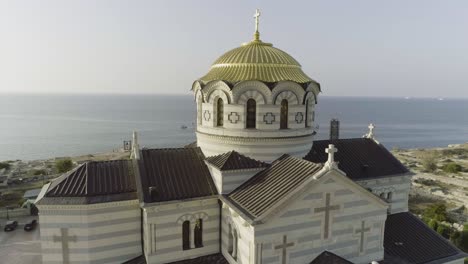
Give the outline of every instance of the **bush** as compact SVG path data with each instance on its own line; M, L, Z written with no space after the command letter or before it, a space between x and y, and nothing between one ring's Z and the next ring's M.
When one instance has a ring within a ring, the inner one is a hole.
M6 162L0 162L0 170L3 169L9 170L8 169L10 168L10 164Z
M436 220L432 219L429 223L429 227L434 230L437 230L438 226L438 222Z
M462 171L462 166L456 163L452 162L443 166L443 170L446 172L451 173L457 173L461 171Z
M433 152L429 152L424 155L421 162L423 167L425 171L429 172L433 172L437 169L436 154Z
M453 244L463 251L466 252L468 252L468 231L460 231L462 232L455 231L450 238Z
M63 173L68 171L72 169L73 168L73 164L71 160L72 159L64 159L56 161L55 165L58 172L59 173Z
M45 175L47 174L45 170L41 169L37 170L35 170L33 171L33 175L37 176L40 175Z
M444 237L448 239L449 238L452 231L450 227L440 224L439 224L436 230L437 232L438 233Z
M432 219L436 221L446 221L448 217L447 216L446 208L445 204L441 203L436 203L438 204L434 204L425 209L424 214L424 216Z

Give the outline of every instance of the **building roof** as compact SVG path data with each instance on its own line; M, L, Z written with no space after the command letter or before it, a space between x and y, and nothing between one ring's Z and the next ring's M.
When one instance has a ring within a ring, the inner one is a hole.
M208 168L204 161L204 156L201 150L197 146L192 148L154 149L145 149L141 150L140 173L141 190L143 194L143 199L146 203L179 200L216 195L217 192Z
M402 174L409 172L407 168L386 149L385 147L371 139L365 138L353 138L351 139L325 140L314 141L312 149L304 158L315 163L323 163L327 161L328 155L325 151L329 144L334 144L338 151L335 155L335 159L338 163L339 169L345 172L349 178L356 180Z
M293 81L299 83L306 83L315 82L302 71L301 66L292 56L268 43L265 43L259 40L254 40L225 53L213 63L209 72L199 80L205 83L215 80L222 80L231 83L235 83L247 80L256 80L271 83L282 81Z
M384 244L385 251L384 256L384 264L403 263L412 263L416 264L423 263L444 263L449 260L459 259L467 256L467 254L461 252L447 240L430 228L415 216L408 212L388 215L385 225Z
M227 197L230 201L236 204L254 218L259 217L278 202L290 192L301 184L312 175L321 170L321 165L287 155L284 155L272 163L270 167L258 173L230 193Z
M220 252L216 254L208 255L207 256L203 256L196 258L178 261L169 263L170 264L229 264L229 263Z
M328 251L324 251L314 259L310 264L353 264L353 263L335 254Z
M108 202L113 201L136 199L136 188L135 179L132 166L130 160L117 160L113 161L94 161L85 163L58 178L51 183L44 197L40 202L42 204L49 203L71 203L75 204Z
M29 199L36 198L39 194L41 192L41 188L36 189L28 190L24 193L23 198Z
M232 170L247 169L260 168L264 168L268 166L268 164L251 158L245 156L235 151L231 151L226 153L206 158L207 163L208 162L222 171Z

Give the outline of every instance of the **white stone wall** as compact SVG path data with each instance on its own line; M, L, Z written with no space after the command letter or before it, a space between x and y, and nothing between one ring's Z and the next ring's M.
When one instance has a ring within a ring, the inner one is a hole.
M365 190L342 179L344 176L329 174L318 184L313 185L295 196L290 203L286 203L272 217L265 219L263 224L258 224L252 227L239 216L232 216L232 210L223 210L223 247L225 243L226 231L224 225L231 219L237 223L242 235L240 244L244 246L240 251L250 254L241 258L242 263L254 263L259 264L282 263L283 250L275 247L282 245L286 235L286 244L292 243L286 249L286 263L309 263L325 250L333 252L355 263L367 263L377 259L383 259L384 250L383 245L383 238L386 216L386 206L379 202ZM330 216L329 237L325 238L325 228L324 213L315 212L315 208L320 208L326 204L326 193L330 194L330 205L339 205L339 209L331 212ZM363 220L365 229L370 228L364 233L363 250L361 253L361 234L358 232L362 225ZM223 255L227 255L223 248Z
M212 156L222 154L234 150L251 158L267 162L270 162L278 158L284 154L288 154L300 158L304 157L309 152L312 147L313 141L313 135L311 134L298 136L292 136L285 138L267 138L269 137L262 138L250 137L220 136L204 133L197 132L197 144L202 150L205 156ZM281 131L276 131L277 135L283 135ZM290 134L291 131L285 131L284 134Z
M411 175L402 175L400 176L395 176L383 178L357 181L357 183L367 189L370 189L376 196L383 197L382 199L390 204L389 213L393 214L408 211L408 204L409 194L411 186Z
M255 251L254 228L250 225L240 216L227 205L223 203L222 217L221 240L221 251L223 255L229 263L234 264L240 264L255 263L254 261ZM237 244L233 246L236 253L232 252L233 253L229 252L229 238L230 226L232 231L237 237Z
M137 200L86 205L39 205L39 214L42 254L43 263L64 263L64 253L69 255L69 263L121 263L136 257L142 254L141 241L141 211ZM63 237L63 229L68 235L68 239ZM63 249L63 245L68 246L68 250Z
M234 170L228 171L221 171L217 168L208 163L207 164L208 168L216 186L218 193L223 194L228 194L243 183L249 179L254 175L265 168L257 169Z
M214 254L219 252L219 233L220 209L217 198L208 198L188 201L175 201L144 206L144 213L143 223L144 233L144 245L146 258L149 263L166 263L180 260L193 258L205 255ZM200 218L203 219L203 247L198 248L194 248L193 230L195 226L195 221ZM187 220L190 221L190 225L191 233L190 237L191 243L191 249L183 250L182 223Z

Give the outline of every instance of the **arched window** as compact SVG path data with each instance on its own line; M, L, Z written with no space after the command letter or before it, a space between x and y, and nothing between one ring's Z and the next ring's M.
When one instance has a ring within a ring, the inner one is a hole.
M203 247L203 221L202 219L198 219L196 222L194 234L195 243L195 247L198 248Z
M287 129L288 127L288 101L285 99L284 98L281 102L281 106L280 123L280 129Z
M247 113L246 124L246 128L256 128L256 101L252 98L247 101Z
M394 193L390 192L387 194L387 201L391 201L392 200L393 194Z
M223 99L219 98L218 97L217 104L217 126L223 126L224 116L224 104Z
M197 118L198 124L202 124L202 100L201 96L199 96L197 102Z
M233 260L237 260L238 254L238 236L237 231L235 228L233 231L233 248L232 257L235 259Z
M386 198L386 194L384 193L380 193L380 198L385 199Z
M310 126L309 115L309 99L307 99L305 103L306 104L305 119L305 126L308 127Z
M183 250L187 250L190 249L190 221L184 221L182 225L182 244Z
M231 255L233 255L233 232L232 227L229 223L228 241L228 253Z

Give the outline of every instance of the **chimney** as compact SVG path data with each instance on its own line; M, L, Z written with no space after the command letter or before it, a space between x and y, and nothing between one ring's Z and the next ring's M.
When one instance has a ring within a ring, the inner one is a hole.
M339 138L339 127L340 123L338 119L332 119L330 122L330 140L338 140Z

